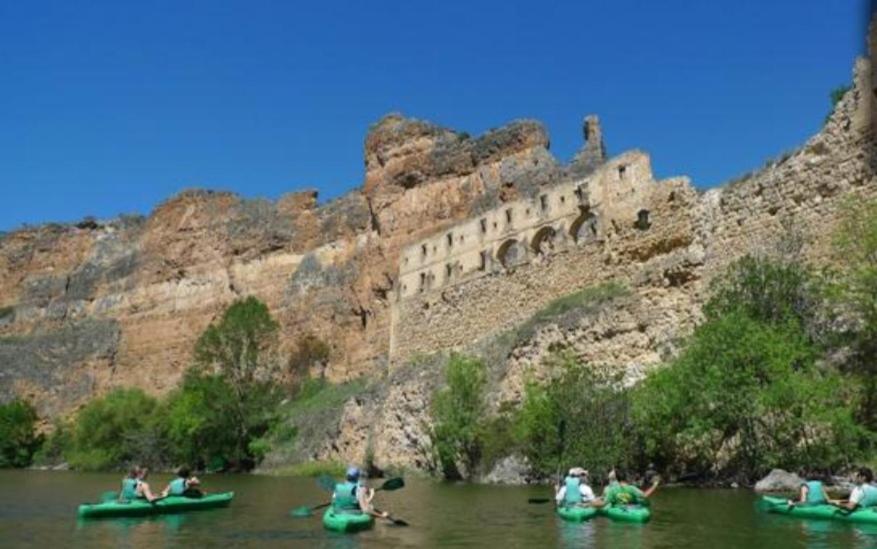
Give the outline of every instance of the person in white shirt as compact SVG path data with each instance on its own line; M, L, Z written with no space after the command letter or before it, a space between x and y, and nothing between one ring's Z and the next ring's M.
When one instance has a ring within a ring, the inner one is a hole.
M585 469L578 467L573 467L569 472L562 485L556 487L555 501L558 506L584 506L588 505L596 499L592 489L588 484L589 474Z

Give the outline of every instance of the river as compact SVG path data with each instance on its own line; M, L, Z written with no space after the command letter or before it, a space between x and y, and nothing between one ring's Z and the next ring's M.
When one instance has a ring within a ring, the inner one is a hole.
M376 502L411 524L407 527L378 524L373 530L354 535L332 534L322 529L318 514L310 518L291 518L288 511L295 506L319 504L328 498L313 479L248 475L207 476L204 488L217 491L234 490L237 494L230 508L163 517L132 519L76 520L77 505L117 486L120 475L25 471L0 471L0 546L52 548L217 547L387 548L406 547L519 547L694 548L723 549L877 547L877 526L861 526L802 520L759 513L755 508L756 497L747 490L663 488L653 496L653 520L646 525L615 524L602 517L585 524L564 523L554 516L551 506L528 504L528 498L546 496L546 487L495 487L441 483L411 478L403 490L379 494ZM161 488L170 477L156 474L150 481Z

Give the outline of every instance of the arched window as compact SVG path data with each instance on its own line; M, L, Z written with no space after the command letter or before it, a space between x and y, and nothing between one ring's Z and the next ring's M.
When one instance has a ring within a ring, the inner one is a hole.
M502 265L506 268L510 268L522 263L525 261L526 251L521 243L515 239L510 239L503 243L500 247L497 253L497 257Z
M643 209L638 212L637 216L637 220L635 224L635 227L640 230L646 230L650 228L651 224L650 217L650 211Z
M578 243L587 241L596 238L598 234L598 217L587 207L579 207L580 214L572 224L569 232L574 241Z
M531 241L531 248L534 253L544 255L551 253L554 249L558 232L552 226L547 226L540 229L534 236Z

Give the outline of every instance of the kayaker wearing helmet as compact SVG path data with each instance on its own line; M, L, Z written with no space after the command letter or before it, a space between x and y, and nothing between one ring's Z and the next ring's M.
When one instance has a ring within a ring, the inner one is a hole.
M852 511L858 508L874 507L877 506L877 488L872 484L874 477L873 473L868 467L861 467L856 475L856 485L851 492L849 499L845 501L839 500L829 500L829 503L848 510Z
M574 506L586 506L591 504L595 499L592 488L588 485L589 475L588 471L580 467L575 467L570 470L564 480L563 485L556 486L556 491L555 500L557 505L569 507Z
M188 468L184 467L177 470L177 477L170 481L162 493L162 497L171 496L201 497L204 494L199 490L200 484L199 478L191 476Z
M386 513L380 513L374 510L371 504L374 494L374 490L360 483L361 471L356 467L351 466L346 470L346 482L336 484L333 494L332 503L334 509L336 513L353 512L364 512L380 518L386 518L390 515Z

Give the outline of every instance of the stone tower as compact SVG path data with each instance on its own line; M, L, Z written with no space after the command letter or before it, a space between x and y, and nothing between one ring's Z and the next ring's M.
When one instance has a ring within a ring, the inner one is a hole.
M583 125L583 131L584 145L575 156L572 161L569 168L572 175L578 177L589 174L606 161L606 153L599 118L595 115L589 115L584 118Z

